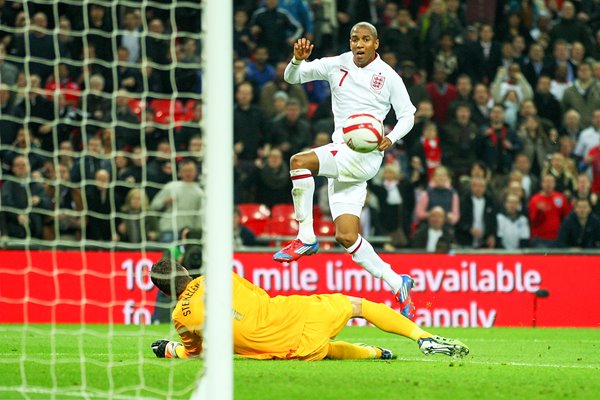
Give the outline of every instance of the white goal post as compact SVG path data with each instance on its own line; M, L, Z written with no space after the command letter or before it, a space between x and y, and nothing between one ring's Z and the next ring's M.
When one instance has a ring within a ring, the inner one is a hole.
M231 0L204 0L203 25L206 88L204 93L206 109L204 120L206 143L206 185L207 199L205 211L206 219L205 251L206 279L206 327L205 374L201 377L198 389L191 398L195 400L212 399L229 400L233 398L233 349L231 316L232 300L231 272L233 259L233 251L231 238L233 207L233 171L232 167L233 131L233 91L232 84L233 28L232 21L233 9Z

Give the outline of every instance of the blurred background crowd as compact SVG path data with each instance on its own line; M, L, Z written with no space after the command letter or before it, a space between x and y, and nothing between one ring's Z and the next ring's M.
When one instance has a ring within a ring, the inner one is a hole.
M295 234L288 165L292 153L329 143L333 125L329 87L325 81L291 86L282 79L295 39L306 36L315 43L314 57L326 57L348 51L349 28L358 21L369 21L379 29L379 56L402 76L416 110L414 129L387 154L379 176L369 183L369 195L361 217L363 236L382 238L375 243L389 250L407 248L443 253L455 248L600 248L600 1L547 0L240 0L234 2L234 162L235 190L234 235L237 247L274 243L265 238ZM98 1L84 5L0 0L0 156L2 167L0 236L49 240L89 240L137 243L149 241L172 242L185 232L202 228L202 121L201 5L158 0L120 5L114 1ZM319 234L332 235L325 179L317 178L315 217ZM389 131L396 121L392 111L384 123Z

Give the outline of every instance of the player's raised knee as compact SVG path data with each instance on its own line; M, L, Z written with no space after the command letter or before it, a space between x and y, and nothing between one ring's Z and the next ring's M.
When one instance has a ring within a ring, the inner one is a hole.
M290 160L290 170L299 169L307 169L314 173L318 173L318 158L314 152L301 152L303 153L298 153L292 156Z
M336 231L335 239L337 243L338 243L345 248L348 248L354 244L358 238L358 235L354 232L344 232Z

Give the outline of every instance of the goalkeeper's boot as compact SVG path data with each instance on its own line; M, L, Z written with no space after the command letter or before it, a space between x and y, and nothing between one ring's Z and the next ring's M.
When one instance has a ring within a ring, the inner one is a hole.
M414 284L414 281L409 275L401 274L402 284L396 293L394 297L397 302L400 303L400 313L404 316L409 319L413 319L414 317L415 307L412 301L411 294L411 290Z
M381 355L380 359L387 360L395 359L396 358L393 354L391 350L382 348L382 347L377 346L377 348L381 351Z
M391 350L382 348L383 347L369 345L367 344L360 343L356 343L356 345L366 348L370 350L372 355L371 358L376 358L385 360L389 360L397 358L393 355L393 354ZM377 358L376 353L377 355L376 349L379 349L381 353L381 356Z
M458 340L446 338L439 336L430 336L432 337L420 338L417 342L421 351L426 355L435 354L444 354L454 358L461 358L469 354L469 349L465 344Z
M319 245L317 240L311 244L304 243L298 239L295 239L287 244L285 247L273 255L273 259L278 262L289 262L298 260L301 256L309 256L318 252Z

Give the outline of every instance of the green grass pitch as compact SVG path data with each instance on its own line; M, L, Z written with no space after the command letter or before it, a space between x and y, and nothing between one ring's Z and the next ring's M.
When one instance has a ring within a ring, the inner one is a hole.
M320 399L487 399L491 398L508 399L594 399L600 392L600 329L532 329L528 328L460 329L436 329L435 333L458 338L470 346L471 354L463 360L456 360L440 355L426 357L420 353L415 343L407 339L384 333L372 327L346 327L338 339L367 343L392 349L399 359L392 360L298 362L294 361L257 361L235 358L235 399ZM149 344L155 339L174 336L169 325L141 326L69 325L31 325L26 328L20 325L0 325L0 399L51 399L108 398L125 399L148 398L189 398L202 364L200 360L168 360L155 358Z

